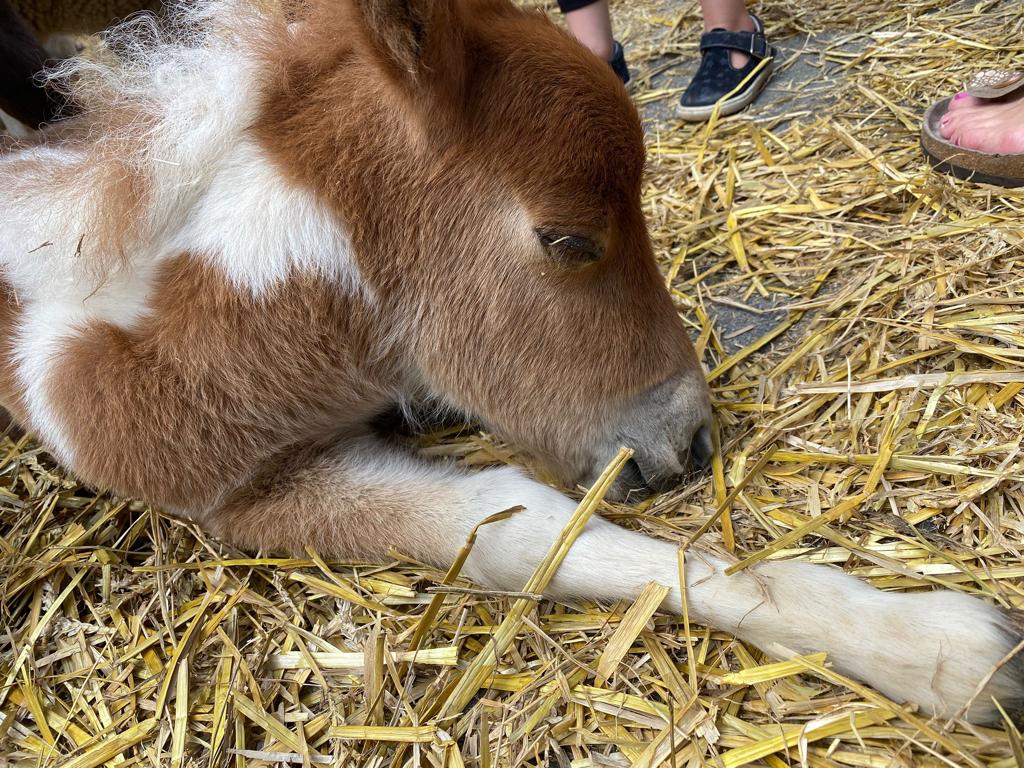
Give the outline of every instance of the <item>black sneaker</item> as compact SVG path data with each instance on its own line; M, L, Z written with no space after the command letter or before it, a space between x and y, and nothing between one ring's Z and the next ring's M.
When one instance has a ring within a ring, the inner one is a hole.
M630 79L630 73L624 55L624 51L622 45L617 41L613 41L613 50L612 57L608 62L611 68L624 84L628 83Z
M771 77L776 51L766 40L763 25L758 17L751 15L756 28L754 32L734 32L721 29L714 29L701 35L700 46L702 54L701 64L681 99L677 114L685 120L695 122L705 121L710 118L718 103L720 116L730 115L742 110L756 99ZM750 62L738 69L731 64L730 50L738 50L750 55ZM741 90L735 90L747 79Z

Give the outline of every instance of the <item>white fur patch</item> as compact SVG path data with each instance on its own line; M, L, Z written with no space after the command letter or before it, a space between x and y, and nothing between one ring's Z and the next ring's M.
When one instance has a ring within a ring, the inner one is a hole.
M725 577L719 565L703 584L690 588L700 603L698 614L714 625L729 630L779 658L819 651L827 652L830 666L860 681L865 681L894 700L914 702L927 712L949 717L956 715L1013 645L1007 623L999 611L981 600L947 590L918 593L882 592L834 567L795 562L779 562L760 565L751 573ZM992 716L991 695L1007 703L1020 696L1020 682L999 674L971 710L975 717Z
M200 254L215 263L234 285L258 294L286 280L293 270L316 273L336 282L350 295L365 290L348 239L339 223L309 191L285 183L280 174L254 144L244 141L233 148L222 161L203 198L192 210L185 225L174 240L175 249Z
M145 313L149 284L156 265L151 261L113 266L102 277L89 268L80 248L88 229L89 200L79 192L87 185L84 152L41 147L16 153L0 159L0 265L5 280L11 285L23 316L14 343L15 361L31 426L64 463L74 463L71 436L67 434L59 415L50 406L47 391L54 360L63 342L90 321L104 321L127 328Z
M122 130L128 147L142 135L144 147L126 160L129 166L142 174L150 198L141 237L154 248L141 258L157 258L187 251L212 260L234 286L260 294L297 271L312 271L337 281L346 292L362 291L363 283L342 223L310 191L287 182L248 133L262 102L259 44L275 23L262 17L251 3L229 2L199 2L177 9L174 27L167 33L142 16L108 35L108 45L123 56L116 65L77 60L64 68L79 79L80 101L124 102L146 117ZM99 138L100 142L115 140L116 136Z

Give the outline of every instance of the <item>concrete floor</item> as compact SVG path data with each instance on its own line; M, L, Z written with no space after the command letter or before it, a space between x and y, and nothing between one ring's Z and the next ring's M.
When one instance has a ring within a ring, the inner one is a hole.
M769 40L780 52L773 77L756 102L743 113L743 117L781 129L787 121L811 116L831 106L836 85L847 75L842 63L827 60L822 54L825 50L856 54L866 47L868 40L864 35L847 31ZM733 352L746 346L779 324L786 316L785 304L790 300L786 297L764 298L756 294L746 298L742 294L744 286L735 284L735 295L718 296L759 309L762 312L748 312L739 307L711 301L707 306L720 339L727 352ZM675 95L643 104L640 112L649 130L667 130L677 123L674 110L680 94L690 81L699 63L699 56L695 53L686 57L664 56L648 60L634 68L633 93L662 89L678 91ZM719 273L719 279L729 273Z

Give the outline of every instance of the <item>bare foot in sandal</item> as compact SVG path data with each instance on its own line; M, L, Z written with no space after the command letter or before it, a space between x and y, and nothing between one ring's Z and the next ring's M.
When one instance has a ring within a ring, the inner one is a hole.
M956 94L950 102L948 110L940 122L940 135L958 147L994 154L1024 154L1024 89L1016 91L1001 99L982 99L974 97L965 91Z

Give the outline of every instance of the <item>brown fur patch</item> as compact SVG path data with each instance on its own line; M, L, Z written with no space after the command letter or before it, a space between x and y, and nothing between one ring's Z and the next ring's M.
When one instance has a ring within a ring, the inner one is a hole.
M307 546L344 559L385 559L392 547L414 556L425 551L424 542L416 540L421 530L410 523L418 508L443 505L445 490L435 484L408 485L409 478L388 478L382 475L377 485L355 480L347 474L348 446L343 442L324 441L295 447L266 463L258 474L225 499L223 504L205 521L215 532L243 546L302 554Z
M358 427L386 402L396 381L387 367L368 364L368 313L327 281L299 274L265 297L257 298L229 286L222 275L195 256L182 256L166 265L156 285L153 313L132 332L97 323L65 347L51 389L53 405L74 437L77 472L90 483L182 510L201 511L255 473L264 461L301 439Z

